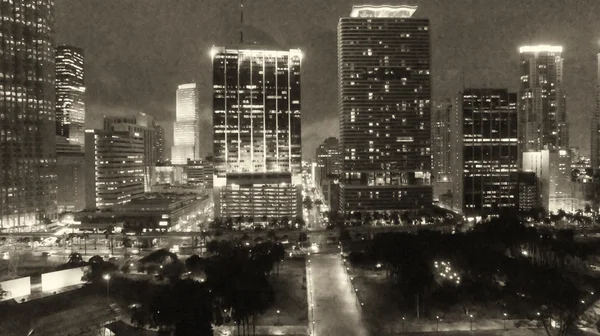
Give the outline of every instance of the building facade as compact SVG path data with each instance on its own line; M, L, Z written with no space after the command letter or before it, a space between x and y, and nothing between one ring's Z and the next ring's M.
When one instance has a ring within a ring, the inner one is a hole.
M340 163L340 157L339 142L337 138L333 137L329 137L321 144L316 148L316 163L314 171L315 177L315 185L323 196L323 201L330 211L336 212L339 211L339 187Z
M57 211L55 128L55 78L53 37L54 33L54 0L15 0L0 2L0 70L0 228L14 227L25 228L56 219Z
M139 131L130 131L124 130L120 131L86 130L85 148L86 206L87 210L112 208L143 196L144 192L144 137Z
M125 232L135 233L156 232L200 231L198 218L209 211L210 199L209 195L168 193L149 193L126 204L116 206L110 211L88 211L75 214L75 220L81 221L81 228L103 230L109 226L120 227Z
M60 46L56 48L55 58L56 78L55 84L56 92L56 135L67 140L69 144L75 145L79 148L79 152L83 152L85 133L85 107L84 60L83 49L70 46Z
M85 156L84 152L57 152L57 204L59 213L66 212L75 212L84 210L86 205L85 182Z
M152 166L159 162L158 158L160 154L159 152L160 148L156 146L157 139L158 137L156 124L153 117L144 113L140 113L128 116L112 117L104 117L104 130L110 132L124 132L132 134L137 133L143 139L144 147L144 151L143 160L144 166Z
M538 207L538 196L539 194L537 189L538 185L536 174L533 172L529 172L519 171L517 181L518 179L518 196L517 200L519 212L530 212Z
M503 209L518 209L518 138L517 93L509 93L507 89L466 89L463 93L462 109L463 125L463 202L464 214L470 216L479 216L499 213Z
M597 55L597 60L596 89L596 104L591 125L591 162L592 168L596 170L600 168L600 52Z
M165 161L166 157L165 148L165 132L163 127L157 124L156 123L154 127L155 129L155 135L156 133L155 142L155 161L156 163L161 162L161 163Z
M213 65L213 109L214 145L213 149L215 217L236 217L243 216L254 217L258 222L262 218L275 219L285 217L293 218L300 215L301 157L301 92L300 87L301 51L297 49L283 50L272 50L257 48L234 48L216 47L212 49Z
M195 83L186 84L180 85L176 93L176 120L174 124L174 139L171 156L171 164L186 165L188 159L195 160L199 158L199 124L198 93Z
M432 206L431 167L431 118L430 111L431 89L430 40L429 19L411 18L417 7L409 6L354 6L349 18L340 18L338 25L338 87L341 159L340 196L340 211L347 213L354 211L369 212L377 211L414 210Z
M520 46L520 96L519 107L520 119L519 136L521 152L532 151L562 149L569 149L568 124L567 126L565 95L563 87L563 62L561 46L539 45L535 46Z

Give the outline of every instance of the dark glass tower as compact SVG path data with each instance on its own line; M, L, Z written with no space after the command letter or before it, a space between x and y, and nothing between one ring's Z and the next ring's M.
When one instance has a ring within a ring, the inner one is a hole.
M299 216L299 189L301 182L301 146L300 81L301 51L296 49L286 50L274 50L255 48L221 48L212 49L213 63L213 87L214 167L215 209L217 217L252 217L256 221Z
M502 208L518 209L518 140L517 93L509 93L507 89L467 89L463 92L462 103L463 131L463 160L464 176L463 190L464 214L469 215L497 214Z
M14 0L0 2L0 172L0 227L27 227L56 218L57 207L56 200L56 176L55 171L56 157L55 140L54 63L53 30L54 21L53 12L54 2L50 0Z
M338 26L338 67L340 139L342 167L340 183L340 211L347 213L353 211L379 211L414 210L430 206L432 202L431 171L431 119L430 110L431 88L430 43L429 20L425 18L411 18L417 7L411 6L354 6L350 17L340 19Z
M85 133L85 106L84 97L85 93L84 78L84 62L83 49L70 46L60 46L56 48L55 62L56 72L56 134L66 140L69 144L78 146L78 152L83 152Z

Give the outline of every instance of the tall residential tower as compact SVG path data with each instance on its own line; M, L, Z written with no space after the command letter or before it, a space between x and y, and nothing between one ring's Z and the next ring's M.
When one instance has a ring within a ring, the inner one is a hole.
M563 87L563 62L561 46L539 45L535 46L520 46L521 67L519 113L519 139L521 152L562 149L569 149L568 129L566 113L565 93Z
M354 6L349 18L340 18L338 26L338 70L340 138L342 169L340 184L340 211L347 213L353 211L377 211L414 210L430 206L432 202L431 171L431 118L430 111L431 89L430 41L429 20L425 18L411 18L417 8L413 6Z
M213 71L214 176L215 212L217 217L252 217L257 221L287 218L292 219L300 214L301 154L301 92L300 87L301 51L297 49L279 50L256 48L234 48L216 47L212 49Z
M57 210L56 195L55 101L53 29L54 23L54 0L12 0L0 2L0 174L0 227L27 227L55 219Z

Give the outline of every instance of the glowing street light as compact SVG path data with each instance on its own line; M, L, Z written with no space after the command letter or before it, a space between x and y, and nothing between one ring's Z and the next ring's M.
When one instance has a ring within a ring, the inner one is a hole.
M277 312L277 325L280 325L280 310L275 311Z
M103 274L103 279L106 280L107 286L107 302L110 302L110 281L111 277L110 274L105 274L104 276Z
M473 328L473 324L472 326L473 320L473 315L471 314L469 315L470 319L470 329L472 332Z
M506 322L508 314L507 313L503 313L504 317L504 330L506 330Z

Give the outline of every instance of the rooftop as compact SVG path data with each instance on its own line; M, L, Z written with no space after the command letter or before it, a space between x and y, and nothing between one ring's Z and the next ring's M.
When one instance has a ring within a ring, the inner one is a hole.
M408 18L412 16L417 9L417 6L403 5L391 6L393 5L357 5L359 6L354 6L351 12L350 17L357 18Z
M563 51L563 47L562 46L542 45L537 45L535 46L522 46L519 48L519 52L522 53L528 53L547 52L557 52L559 53Z

